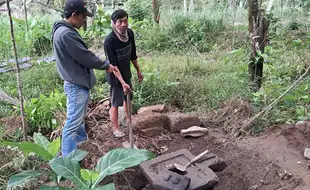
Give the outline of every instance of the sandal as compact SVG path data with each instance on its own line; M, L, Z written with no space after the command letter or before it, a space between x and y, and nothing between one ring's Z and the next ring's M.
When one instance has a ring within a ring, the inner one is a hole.
M122 132L118 130L113 132L114 137L118 138L123 137L126 135Z

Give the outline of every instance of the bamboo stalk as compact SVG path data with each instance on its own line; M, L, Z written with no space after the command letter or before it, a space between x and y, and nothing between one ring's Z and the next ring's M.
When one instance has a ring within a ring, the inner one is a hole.
M23 130L24 140L27 140L28 124L25 118L24 108L23 101L22 88L22 84L20 74L20 70L17 53L15 40L14 35L14 31L12 19L10 6L9 4L9 0L7 0L7 7L10 24L10 28L12 43L14 53L15 57L16 67L16 73L18 92L19 93L20 109L21 113Z

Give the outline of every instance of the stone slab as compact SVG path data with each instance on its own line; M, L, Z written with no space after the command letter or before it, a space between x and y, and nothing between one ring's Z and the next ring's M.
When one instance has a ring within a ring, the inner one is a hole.
M185 149L181 149L172 153L162 155L154 159L144 162L139 165L141 169L151 185L156 183L157 177L163 177L163 174L167 173L174 163L176 163L184 165L188 162L195 157L189 150ZM187 168L186 173L182 175L188 177L192 180L188 189L189 190L203 190L214 187L218 183L219 179L217 175L212 171L204 161L200 161L202 162L194 164Z

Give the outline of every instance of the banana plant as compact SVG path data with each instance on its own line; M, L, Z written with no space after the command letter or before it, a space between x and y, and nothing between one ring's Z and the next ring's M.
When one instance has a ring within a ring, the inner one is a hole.
M153 153L147 150L141 149L133 149L117 148L110 151L98 160L95 170L90 170L81 168L79 162L89 153L78 149L73 151L65 157L56 157L60 147L60 139L58 138L50 143L44 136L39 133L34 133L34 139L35 143L27 142L0 142L0 146L13 146L18 147L26 154L32 152L49 162L49 165L53 172L48 174L54 176L58 186L44 186L40 187L40 190L51 189L59 190L68 189L65 187L60 187L58 183L61 177L71 180L76 185L76 189L80 189L87 190L85 189L100 190L111 190L115 189L115 185L112 183L102 186L98 184L107 176L115 174L124 170L127 168L135 166L147 160L156 157ZM31 179L33 179L43 174L42 172L32 170L28 170L15 175L11 176L8 182L8 189L22 184Z

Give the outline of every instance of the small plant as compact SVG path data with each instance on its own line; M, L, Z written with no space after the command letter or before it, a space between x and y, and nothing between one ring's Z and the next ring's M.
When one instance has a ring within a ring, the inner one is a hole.
M33 98L26 102L25 110L26 116L27 114L27 119L33 128L37 128L54 129L60 124L56 116L57 112L62 111L63 113L66 106L66 98L64 93L60 93L56 88L49 96L45 96L42 94L40 94L39 98Z
M102 40L111 30L111 22L110 15L106 13L103 9L102 5L99 5L98 8L95 18L91 26L88 27L85 33L84 34L81 30L83 38L84 37L87 37L91 39L95 39L99 38L99 40Z
M56 157L60 147L60 137L50 143L44 136L39 133L34 133L34 139L35 143L29 142L0 142L0 146L14 146L19 148L26 154L32 152L49 162L48 164L52 170L52 172L44 173L54 177L54 179L57 183L57 186L44 186L39 189L68 189L59 186L59 182L62 177L70 180L75 184L77 189L87 190L85 189L110 190L116 189L113 183L102 186L98 185L105 177L122 171L127 168L135 166L146 160L153 158L155 156L151 151L140 149L131 149L119 148L112 150L98 160L95 170L82 169L79 163L87 154L87 152L79 150L75 150L73 151L65 157ZM28 170L11 176L8 182L8 188L19 186L31 179L38 177L44 174L42 171Z

